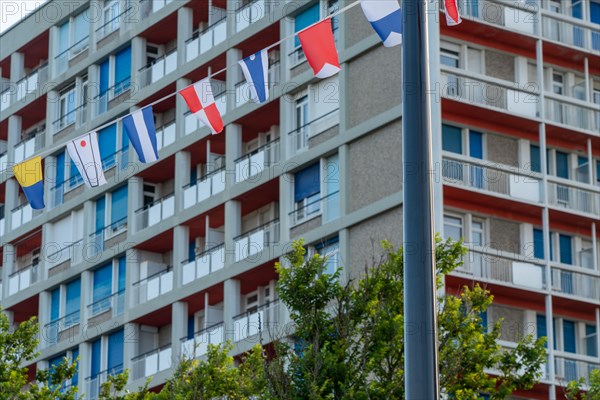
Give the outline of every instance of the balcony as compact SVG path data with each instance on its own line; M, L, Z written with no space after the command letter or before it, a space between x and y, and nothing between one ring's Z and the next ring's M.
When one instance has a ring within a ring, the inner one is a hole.
M251 96L250 89L251 85L243 79L235 85L235 104L237 108L251 101ZM280 84L280 64L279 60L275 60L269 65L268 72L268 87L271 92L275 86Z
M173 271L171 267L167 267L166 269L142 279L132 285L134 290L134 297L136 300L136 304L142 304L173 290Z
M442 171L444 183L452 185L485 192L495 195L501 195L507 198L524 200L530 202L537 203L541 203L541 181L533 176L519 172L514 168L491 162L467 157L461 155L444 152L442 167Z
M45 132L44 130L40 130L33 133L27 135L29 138L23 140L17 144L14 149L14 162L19 163L33 156L35 152L41 149L44 145Z
M279 233L279 219L275 219L234 238L235 254L235 262L237 262L257 254L266 249L279 243L280 234Z
M14 230L25 224L29 222L34 218L42 214L43 210L33 210L28 202L19 206L11 211L11 229Z
M591 23L569 16L544 10L542 12L542 34L545 39L555 42L558 44L576 48L587 52L591 51L596 53L600 51L600 34L597 24Z
M92 257L99 254L115 245L125 239L127 232L127 217L117 221L106 227L99 229L95 232L89 235L90 244L88 247L87 256Z
M514 115L530 118L538 118L538 109L539 95L536 91L537 87L531 84L522 86L516 83L506 81L447 66L441 66L440 82L435 84L435 92L445 98L487 108L498 110Z
M188 135L192 133L205 126L195 115L188 111L186 112L184 117L185 135ZM227 97L225 91L218 93L218 95L214 95L215 103L219 112L222 117L227 113Z
M581 213L588 214L593 217L600 215L600 189L589 185L582 184L578 182L560 178L550 177L547 185L548 191L548 201L549 205L560 209L564 209Z
M110 369L104 370L93 376L86 378L85 387L85 394L89 400L94 400L98 399L100 393L101 385L106 382L109 375L112 376L119 374L123 372L123 365L121 364Z
M45 257L46 263L46 267L48 271L48 277L52 277L56 274L68 269L73 265L77 264L83 260L83 241L82 239L75 242L50 253ZM54 246L61 247L59 244L50 242L46 244L48 250L51 244Z
M596 303L600 303L600 277L596 276L591 273L584 273L576 272L574 267L564 266L557 267L553 266L551 270L552 284L552 292L555 294L562 294L583 299L590 300Z
M545 93L546 114L546 118L554 123L563 125L569 129L576 128L592 132L593 135L600 136L600 105L595 104L564 96L555 95L550 93Z
M80 323L80 313L79 310L46 324L42 333L42 339L44 342L45 347L55 345L64 340L68 339L72 341L75 335L79 333L74 330Z
M174 0L140 0L140 9L141 21L147 18L154 13L156 13Z
M95 30L96 43L101 42L102 40L118 30L123 22L126 20L125 15L132 11L133 7L129 6L126 10L107 21L102 25Z
M269 11L267 7L269 2L262 0L255 0L237 9L235 13L235 29L236 33L241 31L265 17Z
M134 212L137 224L137 229L140 230L157 224L163 220L173 216L175 212L175 198L174 193L172 193L143 207Z
M157 139L157 149L160 153L160 150L174 143L176 138L176 125L175 120L157 129L156 135Z
M219 345L225 342L224 333L224 326L223 322L221 322L208 327L194 333L194 338L188 339L187 337L181 338L181 351L182 355L188 358L198 358L207 353L209 344L214 345Z
M125 290L122 290L109 296L94 302L88 305L88 316L91 322L93 318L93 324L97 324L101 321L108 320L123 314L124 310L125 296Z
M100 94L93 99L97 104L97 116L111 109L113 105L120 103L116 100L122 99L123 101L125 97L130 94L131 82L131 78L127 76L127 78L111 87L105 92Z
M304 124L289 132L288 135L291 135L292 149L294 154L307 150L324 141L329 139L328 133L332 133L337 134L339 131L339 108L338 108L316 118L309 122Z
M335 191L320 198L316 197L320 194L316 195L314 199L309 198L306 204L289 213L291 226L294 227L305 223L319 217L319 220L317 226L330 221L339 217L339 191Z
M174 49L167 54L156 59L139 70L140 82L140 87L143 88L151 84L156 82L165 76L177 69L177 49Z
M490 0L483 2L467 2L465 7L460 8L464 17L472 19L492 25L514 30L527 34L535 35L535 22L537 22L537 7L533 7L529 4L515 2L511 3L505 3L495 0Z
M277 336L277 333L286 331L284 325L287 321L284 317L284 312L285 308L278 300L274 300L259 307L255 310L245 312L233 318L233 323L235 335L235 342L251 339L261 331L267 332L272 337Z
M24 100L28 94L33 93L37 95L41 93L44 85L48 82L48 65L44 64L31 73L26 77L17 82L16 87L17 90L16 95L16 102Z
M8 276L9 295L13 295L17 293L26 289L32 285L38 282L39 277L39 265L38 264L34 265L30 265L24 268L18 270L12 274Z
M170 369L172 364L172 350L170 342L169 344L136 357L132 359L133 379L138 379L147 378L156 374L156 373Z
M186 285L223 268L225 259L224 242L199 254L194 259L182 261L182 285Z
M258 175L258 179L265 169L279 162L280 154L279 138L278 138L235 160L236 170L236 183L249 180Z
M56 75L58 75L66 71L70 67L72 59L73 60L87 50L89 46L89 36L85 37L55 57Z
M224 191L225 187L225 168L221 168L210 173L194 182L183 187L184 195L184 208L187 209L209 198L214 195Z
M186 62L189 62L226 40L227 36L226 17L224 17L201 30L196 30L186 42Z
M82 125L86 122L87 118L87 104L83 104L63 115L59 116L56 120L52 122L52 127L54 134L58 133L64 130L68 127L73 127Z

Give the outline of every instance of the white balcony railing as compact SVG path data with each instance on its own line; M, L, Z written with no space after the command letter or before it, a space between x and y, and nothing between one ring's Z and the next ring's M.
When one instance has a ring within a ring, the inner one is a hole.
M315 137L334 127L339 124L339 109L335 109L308 122L294 129L288 133L292 138L292 149L294 153L297 153L309 149L309 140Z
M44 131L38 131L29 138L20 142L15 146L14 151L14 162L19 163L29 158L34 155L36 151L41 149L44 145L44 138L45 136Z
M223 268L225 259L224 244L220 244L205 251L195 257L195 259L183 261L182 264L182 284L185 285L210 274Z
M597 24L591 23L569 16L544 10L542 16L542 34L544 38L557 43L584 50L585 51L600 52L600 33Z
M205 126L195 115L188 111L184 117L185 135L188 135L192 133ZM219 112L222 117L227 113L227 97L225 92L222 92L214 97L215 103Z
M535 25L537 21L537 10L539 6L534 6L530 3L516 1L510 2L506 2L495 0L488 0L480 2L476 1L465 0L460 2L462 6L461 10L463 17L472 19L492 25L514 30L531 35L535 34ZM443 5L443 1L439 4Z
M214 195L222 192L225 188L225 172L224 167L208 174L192 184L189 184L183 187L184 195L184 208L186 209L205 200Z
M151 15L159 11L174 0L140 0L140 6L139 6L141 13L141 21L147 18Z
M268 7L268 2L264 0L255 0L236 10L235 17L235 28L237 33L248 27L252 24L255 23L266 16L268 12L267 5Z
M583 185L576 182L572 182L562 179L556 178L557 182L548 182L548 203L553 206L596 216L600 215L600 188L595 188L591 187L587 188Z
M153 61L139 70L140 80L140 84L142 88L156 82L165 76L177 69L177 48L167 54Z
M283 326L277 326L285 324L286 321L282 318L283 312L282 313L283 306L278 299L258 307L255 311L245 312L233 318L233 322L235 334L235 341L237 342L248 339L256 335L261 331L276 337L278 332L284 331Z
M279 221L277 218L254 229L235 238L234 237L235 255L235 260L236 262L259 253L265 249L271 247L279 242Z
M157 129L156 135L157 137L157 147L158 151L174 143L176 138L176 125L175 120Z
M562 294L591 300L597 303L600 303L600 278L591 274L581 273L567 269L553 267L551 271L552 283L552 291L556 294Z
M95 31L96 41L98 42L119 29L122 23L128 19L127 16L130 12L134 10L132 6L126 9L126 10L110 19L111 20L106 21Z
M445 153L443 157L442 171L444 183L459 186L470 188L536 203L541 202L541 181L534 177L499 164L449 153Z
M38 282L39 276L39 268L37 264L28 266L17 271L10 275L8 280L9 290L9 295L13 295L25 289Z
M140 230L157 224L161 221L174 215L175 211L175 195L172 193L136 211L135 215L137 219L137 229Z
M132 359L133 379L149 378L159 372L170 369L172 364L172 350L170 342L169 344L136 357Z
M594 132L595 135L600 135L600 105L586 102L580 100L569 98L565 96L560 96L546 93L545 97L546 109L546 118L554 123L589 131Z
M173 269L169 267L164 270L147 277L133 284L134 291L134 297L136 300L136 304L142 304L173 290Z
M42 93L42 86L48 82L48 65L46 64L37 69L31 73L26 77L17 82L16 87L17 90L16 95L16 101L22 101L28 94L33 93Z
M578 381L579 379L583 378L589 386L589 378L592 371L595 370L600 369L600 363L591 360L587 361L573 357L555 356L555 373L556 379L566 384L566 383L574 380ZM579 358L585 358L584 356Z
M114 293L111 295L102 299L96 301L88 305L88 317L92 318L96 316L111 311L111 317L113 318L119 315L123 314L124 310L125 294L125 290L121 290L121 291Z
M186 40L186 63L196 58L200 55L205 53L217 45L225 41L227 37L227 31L226 16L208 26L202 30L195 31L190 39Z
M223 322L220 322L194 333L194 337L189 339L185 337L181 339L181 352L184 357L191 358L198 358L207 353L209 344L218 345L225 342L224 333L224 326Z
M276 139L262 146L248 154L241 157L235 161L236 169L236 183L249 179L262 173L267 168L279 162L279 138Z

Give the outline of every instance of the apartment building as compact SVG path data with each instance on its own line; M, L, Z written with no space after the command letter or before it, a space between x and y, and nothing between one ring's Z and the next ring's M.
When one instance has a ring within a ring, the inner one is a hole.
M203 357L207 344L232 340L239 355L256 343L260 321L264 343L287 333L289 315L277 299L275 263L288 251L291 240L303 237L310 251L330 256L330 268L344 266L344 277L355 277L378 252L379 240L388 239L399 246L402 239L401 49L384 49L357 6L335 17L332 25L343 71L327 80L315 80L297 39L286 40L269 51L270 100L264 104L252 103L240 69L227 67L351 3L339 0L272 1L104 0L66 2L50 1L0 37L0 175L1 306L15 324L37 315L40 323L40 356L29 369L45 369L66 356L80 359L77 376L70 382L93 400L108 375L131 369L131 388L153 375L151 387L161 386L181 356ZM596 0L531 1L473 0L461 4L464 22L450 29L440 17L435 90L442 117L434 129L443 146L435 162L438 187L443 187L443 235L464 238L470 250L464 266L445 280L448 293L478 281L491 290L496 301L483 318L490 324L504 317L501 345L510 347L525 334L549 337L543 382L517 399L558 398L567 382L600 367L600 72L600 3ZM215 137L190 114L183 100L176 95L154 105L160 160L152 164L139 164L118 118L209 75L226 130ZM107 185L89 190L61 144L115 120L97 133ZM46 209L31 210L9 166L43 152Z

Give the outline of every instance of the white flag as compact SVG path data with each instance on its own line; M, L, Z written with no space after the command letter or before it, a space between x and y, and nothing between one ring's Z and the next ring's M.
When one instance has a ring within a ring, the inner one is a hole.
M103 172L98 143L97 134L95 131L86 134L75 139L67 144L67 148L71 159L78 169L86 185L91 188L100 186L106 183Z

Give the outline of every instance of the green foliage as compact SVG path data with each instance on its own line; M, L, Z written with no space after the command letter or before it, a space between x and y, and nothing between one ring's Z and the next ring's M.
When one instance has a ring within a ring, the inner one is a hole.
M565 398L569 400L596 400L600 399L600 370L596 369L591 371L588 380L589 385L587 388L587 392L583 389L586 383L584 377L577 381L572 381L568 383L565 394Z

